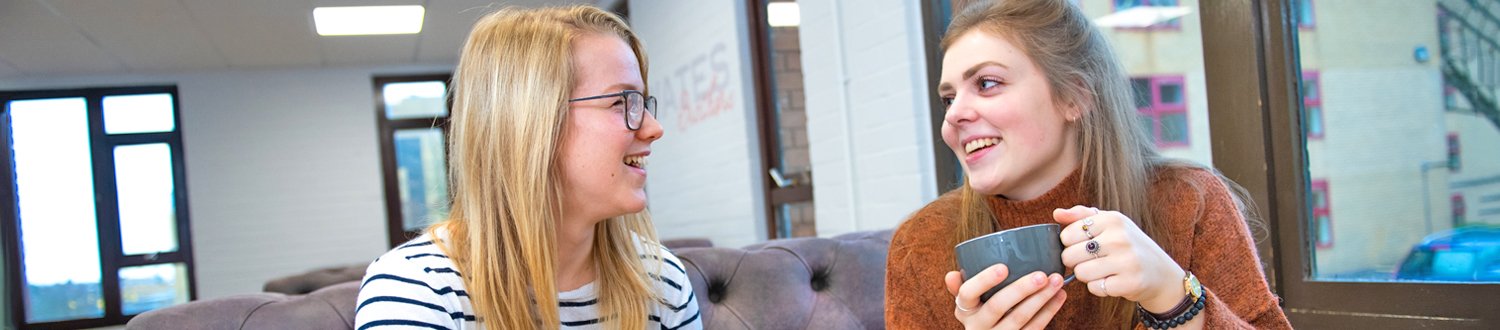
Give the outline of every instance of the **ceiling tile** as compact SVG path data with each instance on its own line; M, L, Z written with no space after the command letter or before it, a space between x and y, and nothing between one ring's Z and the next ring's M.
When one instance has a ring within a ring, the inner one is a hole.
M77 31L72 25L42 4L32 0L0 1L0 46L0 56L17 70L24 74L65 73L94 73L124 70L123 63L105 54L99 47Z
M555 6L584 3L592 3L592 1L572 0L529 0L496 2L485 0L432 0L426 2L426 18L419 40L416 60L423 62L456 63L460 51L474 23L483 16L500 10L507 7L524 7Z
M417 35L374 35L372 36L349 36L321 37L320 41L324 63L330 65L414 63Z
M0 58L0 78L17 77L21 75L21 72L7 62L2 58Z
M305 2L279 1L203 0L184 1L187 11L198 24L206 38L221 51L231 67L277 67L316 66L322 62L318 41L311 22L312 4Z
M50 2L55 8L84 34L92 37L107 51L114 55L135 71L169 71L225 67L229 64L198 27L178 0L118 0L108 1L86 0L43 0Z

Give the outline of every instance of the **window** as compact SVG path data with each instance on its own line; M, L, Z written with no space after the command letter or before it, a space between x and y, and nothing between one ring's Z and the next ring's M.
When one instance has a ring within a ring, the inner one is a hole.
M1179 0L1113 0L1115 14L1100 19L1095 23L1104 26L1111 26L1119 28L1142 28L1146 29L1163 28L1175 29L1180 27L1181 23L1180 17L1187 15L1190 11L1185 7L1179 7Z
M1131 78L1131 86L1135 92L1136 104L1140 111L1142 128L1152 136L1158 147L1183 147L1189 145L1189 125L1183 80L1182 76L1157 76L1151 77Z
M437 75L382 77L375 77L376 110L382 158L382 170L387 211L389 244L393 247L415 237L432 222L446 218L449 207L446 142L449 105L447 96L449 75Z
M807 132L807 121L799 40L800 12L797 2L789 0L757 0L750 2L752 48L757 54L752 61L755 72L757 99L760 107L757 111L763 161L761 168L768 175L765 188L768 207L768 238L808 237L817 235L815 210L813 198L812 171Z
M1243 184L1259 205L1277 240L1274 284L1293 326L1313 328L1403 329L1418 328L1485 328L1496 321L1500 306L1488 303L1500 294L1500 263L1482 247L1495 245L1494 218L1482 218L1466 209L1483 209L1475 200L1457 201L1451 196L1489 196L1500 190L1500 167L1477 165L1500 163L1496 153L1467 153L1463 171L1453 171L1444 156L1445 136L1456 131L1468 146L1500 143L1500 116L1492 96L1498 82L1477 73L1500 71L1500 63L1489 56L1500 49L1492 41L1500 37L1496 29L1500 8L1464 1L1417 2L1397 0L1317 2L1321 25L1316 32L1302 28L1293 16L1312 3L1294 0L1249 1L1200 1L1205 21L1214 20L1217 32L1205 34L1205 51L1221 55L1208 57L1209 113L1215 148L1234 148L1236 153L1215 153L1215 164L1227 176ZM1336 100L1318 108L1323 115L1322 128L1348 138L1334 144L1319 142L1298 126L1308 120L1300 87L1316 85L1318 99ZM1338 203L1324 204L1341 218L1328 237L1337 238L1336 244L1319 248L1317 201L1331 196L1324 184L1338 182ZM1301 72L1315 72L1316 83L1297 80ZM1455 204L1468 204L1462 217L1453 217ZM1245 18L1246 11L1263 14Z
M122 324L138 313L191 301L195 295L182 144L176 87L139 87L0 93L4 114L0 128L8 150L0 155L6 196L0 204L11 220L0 223L6 241L7 287L16 306L13 312L22 328L81 328Z
M1311 29L1315 27L1315 22L1313 0L1293 0L1297 2L1297 9L1294 18L1296 20L1298 28L1307 29Z
M1305 131L1306 137L1311 140L1321 140L1324 135L1324 128L1322 108L1320 80L1317 71L1305 71L1302 76L1301 93L1304 119L1302 125Z
M1317 248L1328 248L1333 246L1333 228L1330 210L1330 202L1328 184L1326 180L1320 179L1314 179L1310 186L1309 203L1313 209L1312 224L1308 227L1315 229L1313 240Z
M1465 199L1463 193L1459 192L1452 193L1450 200L1451 202L1451 215L1453 218L1455 223L1464 224L1466 216L1467 210Z

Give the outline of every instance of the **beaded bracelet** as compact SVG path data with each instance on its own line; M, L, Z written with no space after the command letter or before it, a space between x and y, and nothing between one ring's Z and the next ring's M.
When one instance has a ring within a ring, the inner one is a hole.
M1205 308L1207 295L1205 294L1199 297L1188 310L1176 316L1166 320L1158 320L1153 314L1146 310L1137 303L1137 312L1145 326L1150 329L1161 330L1173 328L1186 323L1191 320Z

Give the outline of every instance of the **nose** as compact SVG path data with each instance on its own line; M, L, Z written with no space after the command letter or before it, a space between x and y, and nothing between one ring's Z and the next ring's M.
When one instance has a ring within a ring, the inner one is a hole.
M960 94L955 96L945 113L943 120L951 125L970 122L976 119L977 113L968 103L969 98Z
M664 132L663 127L650 112L641 114L645 117L642 120L641 127L635 132L637 138L646 142L653 142L659 139L663 136Z

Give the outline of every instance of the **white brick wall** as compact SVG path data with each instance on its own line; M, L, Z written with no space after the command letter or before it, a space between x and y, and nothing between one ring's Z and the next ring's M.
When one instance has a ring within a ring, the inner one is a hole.
M361 68L218 72L151 76L141 75L0 81L0 90L21 90L146 85L178 85L186 156L187 184L199 299L260 291L266 280L325 266L366 263L386 250L384 203L380 173L371 77L374 72L445 72L452 66L401 68Z
M754 116L754 98L744 1L630 1L632 27L646 45L651 70L649 80L651 92L659 97L660 119L665 131L664 137L653 145L648 178L649 204L659 233L663 238L707 237L718 246L738 247L767 239L762 184L765 174L760 173L758 136Z
M829 236L854 231L891 228L938 195L932 153L926 73L919 4L913 1L887 0L861 1L823 0L799 1L802 17L800 30L811 156L814 170L814 191L819 236Z

